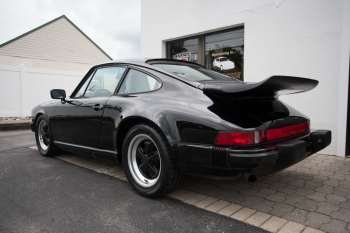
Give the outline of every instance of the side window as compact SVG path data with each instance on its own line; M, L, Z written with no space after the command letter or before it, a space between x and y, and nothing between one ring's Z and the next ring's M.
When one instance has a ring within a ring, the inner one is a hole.
M74 97L83 97L87 86L90 82L93 76L93 74L90 75L90 76L81 87L77 93L76 93Z
M123 74L126 69L125 67L107 67L105 68L101 68L96 71L92 79L91 80L91 76L84 84L77 94L76 97L88 97L107 96L112 96Z
M118 93L122 94L135 93L146 92L156 90L160 88L161 84L159 81L152 77L142 72L136 70L130 69L127 75L122 84Z

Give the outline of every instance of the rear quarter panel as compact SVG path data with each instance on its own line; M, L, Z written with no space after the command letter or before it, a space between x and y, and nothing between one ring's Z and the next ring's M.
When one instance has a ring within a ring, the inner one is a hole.
M137 117L144 118L154 123L160 128L171 144L178 143L188 143L211 144L214 142L218 131L223 130L231 130L236 129L245 130L254 129L262 126L261 122L238 109L233 106L221 105L214 102L200 90L164 74L154 71L149 71L156 77L162 81L162 86L159 90L152 92L129 95L122 95L112 96L107 102L103 118L103 121L113 123L115 130L126 120L131 117Z

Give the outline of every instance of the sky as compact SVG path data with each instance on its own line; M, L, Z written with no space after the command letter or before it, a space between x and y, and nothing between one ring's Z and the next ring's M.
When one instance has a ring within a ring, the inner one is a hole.
M0 0L0 45L52 20L63 15L67 17L103 50L114 59L137 58L141 57L140 39L141 35L141 0L45 0Z

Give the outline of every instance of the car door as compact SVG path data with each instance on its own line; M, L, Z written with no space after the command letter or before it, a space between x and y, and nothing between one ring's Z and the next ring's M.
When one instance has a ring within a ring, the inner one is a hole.
M110 97L107 102L102 122L101 129L101 135L99 140L99 144L98 148L105 150L116 150L115 146L116 140L116 131L118 127L119 122L123 119L123 114L126 109L127 113L131 108L134 115L142 115L143 109L146 106L143 106L144 102L140 102L139 98L145 98L143 94L157 90L161 87L161 82L152 75L152 77L150 73L146 73L145 70L141 71L134 68L130 68L125 75L125 77L120 85L117 95Z
M96 148L98 143L101 125L101 121L107 100L113 95L118 84L122 76L126 69L126 67L118 66L120 67L104 67L97 69L89 76L85 78L84 82L80 84L80 88L70 97L60 103L56 106L55 115L50 121L53 122L54 132L54 139L56 143L63 143Z

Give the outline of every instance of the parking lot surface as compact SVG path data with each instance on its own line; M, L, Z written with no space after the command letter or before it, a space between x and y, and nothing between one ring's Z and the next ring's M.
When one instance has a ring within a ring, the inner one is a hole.
M271 232L295 232L312 233L327 232L331 233L344 232L349 232L350 213L349 204L350 193L349 180L349 173L350 159L324 155L313 155L300 163L276 174L261 178L255 183L247 183L243 179L229 180L208 179L197 175L186 175L178 189L167 195L185 203L241 221L261 228ZM122 167L118 164L111 166L103 160L93 159L72 154L65 154L56 157L68 162L121 179L126 180Z
M350 232L350 159L324 155L313 155L305 160L283 171L260 179L255 183L248 183L240 178L235 180L211 179L200 176L190 175L185 176L178 190L169 194L168 196L194 206L229 217L234 220L238 220L271 232L301 232L305 233L318 232ZM65 153L55 158L60 159L72 164L89 169L98 173L108 174L111 178L117 178L121 180L126 180L120 164L113 163L72 154ZM32 150L36 158L42 158L36 150ZM130 191L130 187L126 184L122 188Z
M226 217L196 208L167 197L156 199L144 198L135 193L127 182L86 169L54 158L46 158L39 155L38 151L25 148L0 153L0 232L228 232L232 231L243 232L266 232L259 229L238 221L234 221Z
M238 179L233 181L227 180L216 180L206 179L194 176L187 176L181 184L180 188L230 202L286 220L308 226L327 232L350 232L350 159L324 155L313 155L301 162L283 171L260 179L255 183L251 184L246 182L242 179Z
M31 146L35 145L35 139L33 135L33 132L29 130L18 130L14 131L0 131L0 152L3 152L8 150L12 150L16 148L27 148Z

